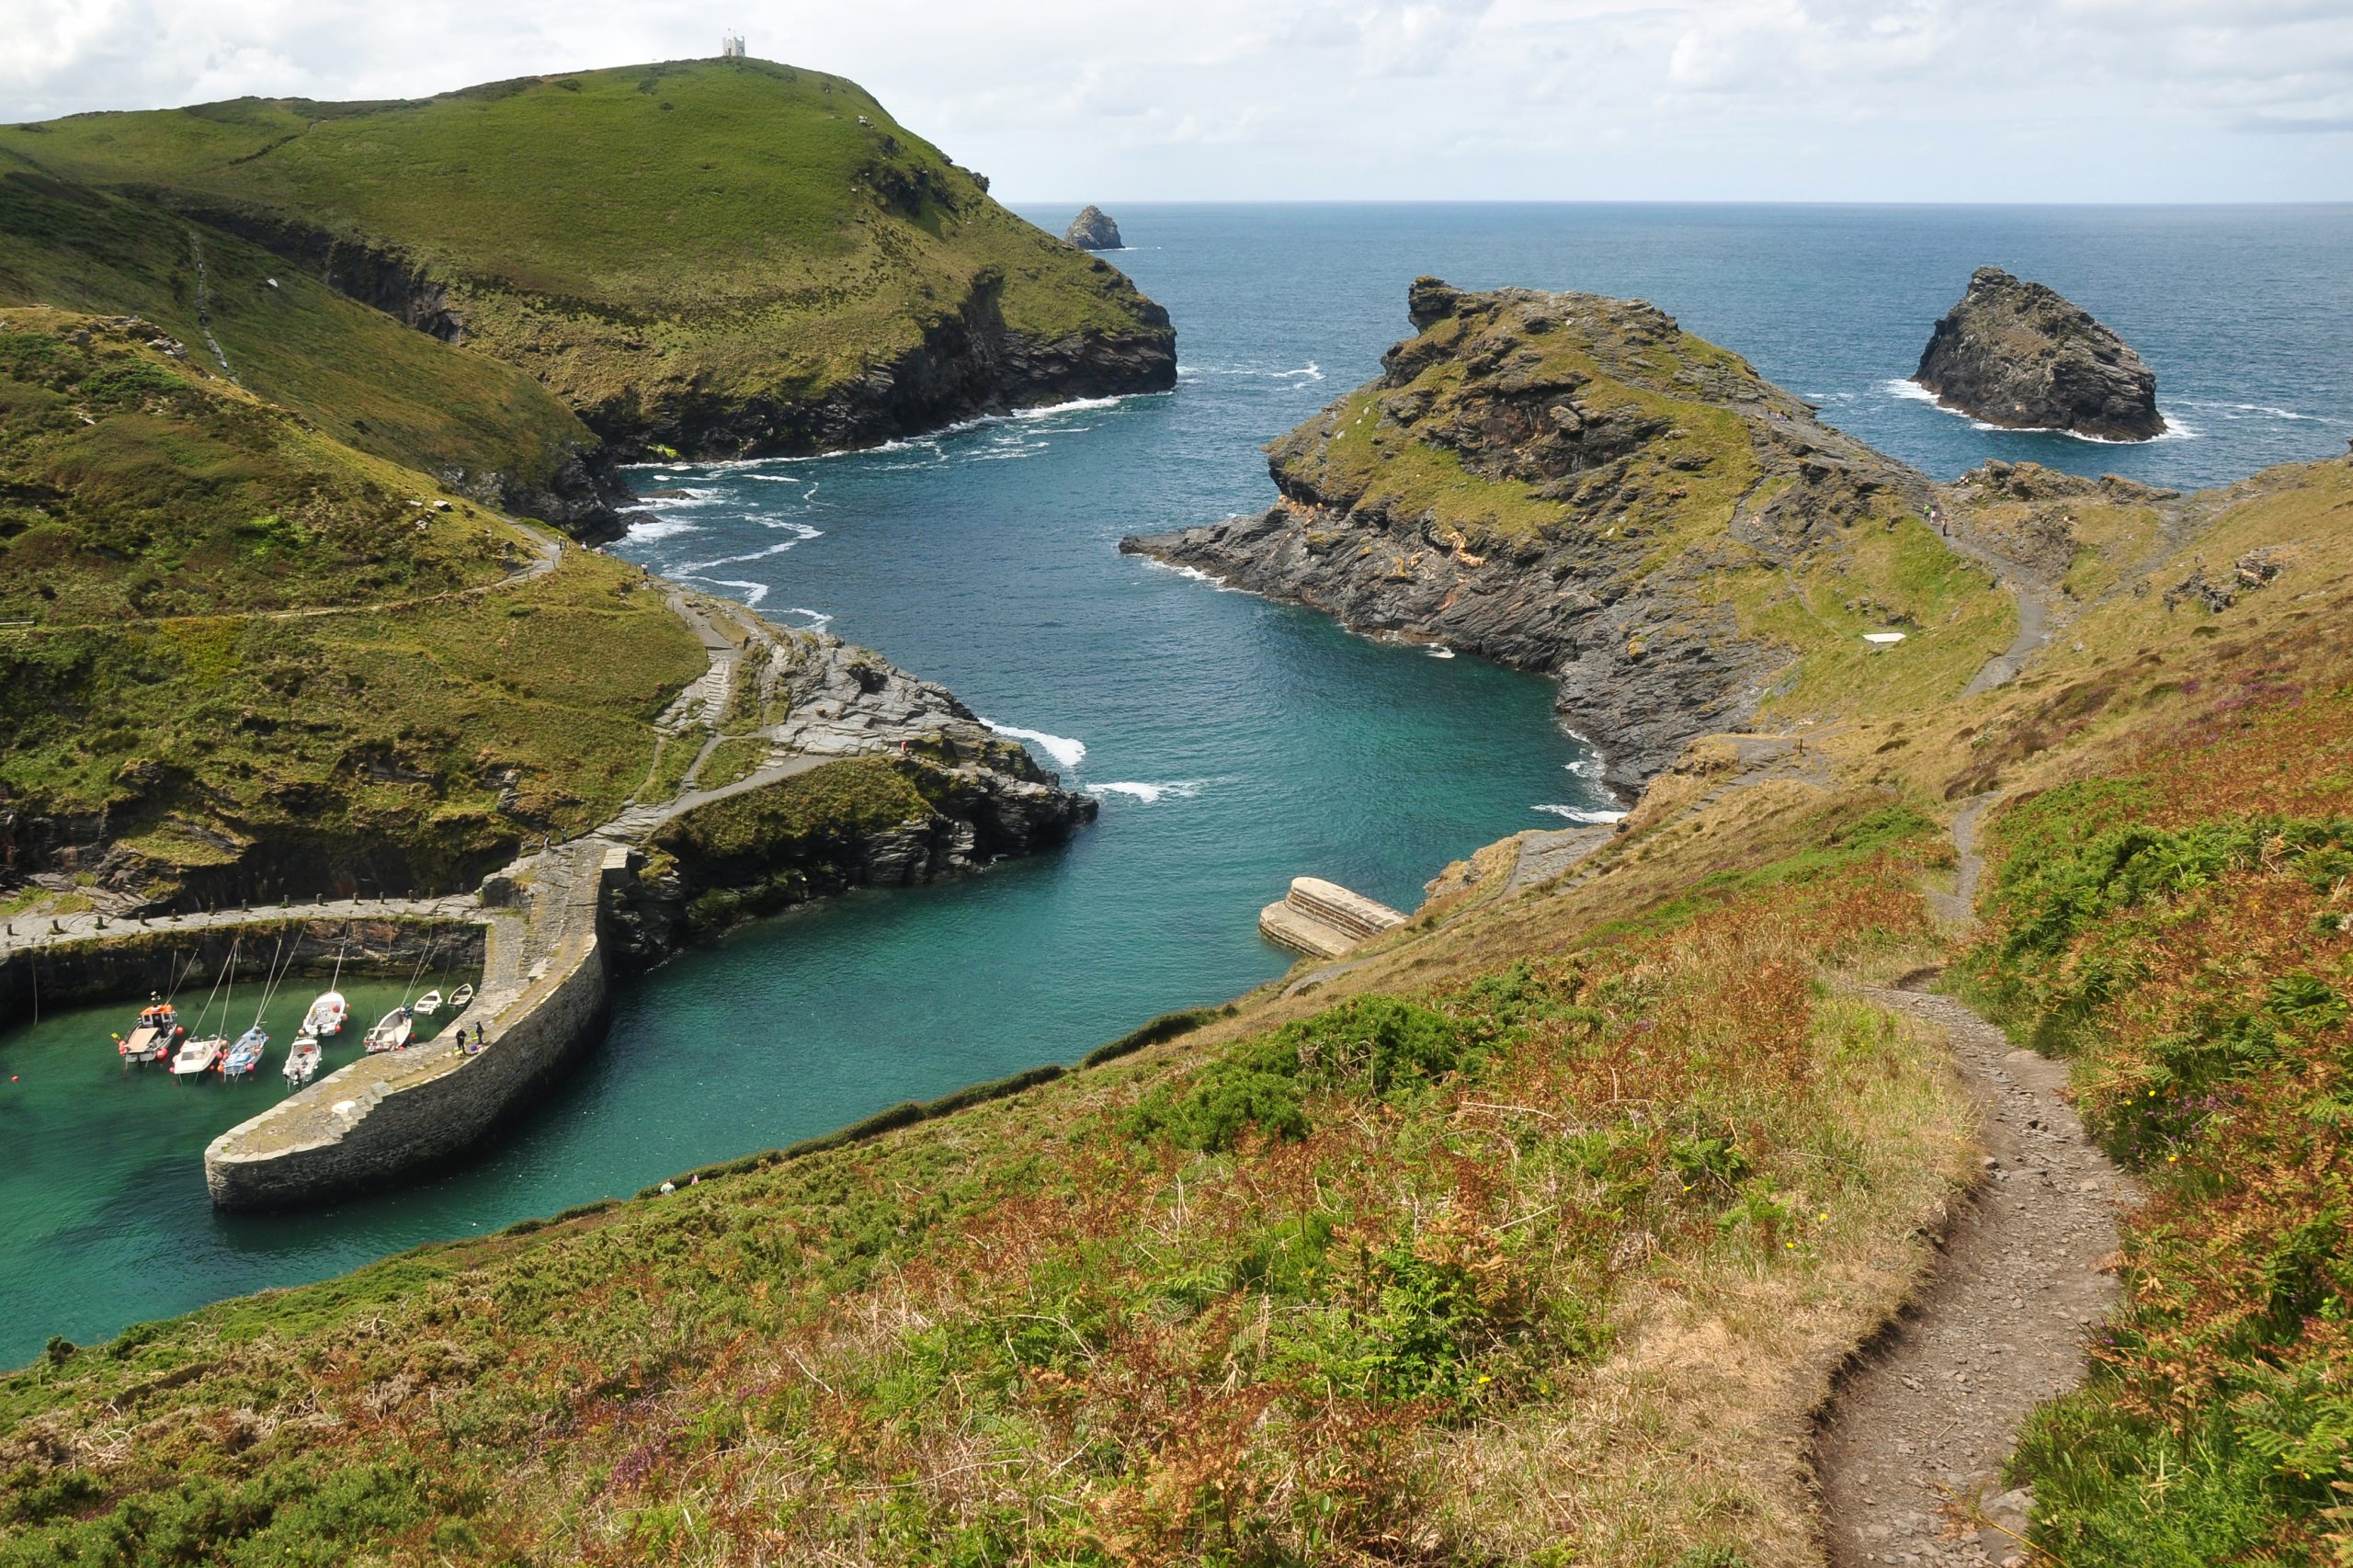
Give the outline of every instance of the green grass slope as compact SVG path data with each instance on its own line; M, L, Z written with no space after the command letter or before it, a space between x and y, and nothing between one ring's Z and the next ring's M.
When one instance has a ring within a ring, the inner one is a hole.
M869 95L843 79L756 61L702 61L516 80L413 102L337 105L249 99L169 111L96 115L0 130L0 147L59 179L140 193L243 230L349 288L358 271L378 290L381 268L353 257L396 257L409 291L427 290L469 345L526 369L623 446L656 441L698 450L831 445L993 403L1169 384L1174 350L1164 315L1112 268L1040 233L987 199L984 183L898 125Z
M261 889L454 886L505 858L524 836L590 826L627 798L651 765L654 715L705 664L699 642L628 567L570 550L544 575L519 575L558 541L440 491L426 476L344 446L301 417L229 384L153 324L44 310L0 312L0 818L12 869L70 869L90 883L142 899L212 900Z
M246 389L301 414L352 448L436 475L455 490L518 514L540 517L594 534L611 531L608 503L620 494L609 480L599 487L600 441L563 403L524 371L409 329L387 313L348 299L250 243L156 206L42 176L11 154L0 153L0 304L143 316L188 344L208 369L232 374Z

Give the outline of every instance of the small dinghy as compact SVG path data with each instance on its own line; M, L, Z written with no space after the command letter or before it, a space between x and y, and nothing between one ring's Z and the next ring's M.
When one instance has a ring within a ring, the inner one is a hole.
M283 1069L285 1078L290 1085L298 1086L309 1083L317 1073L321 1062L322 1051L319 1040L306 1029L294 1039Z
M304 1017L299 1033L312 1038L313 1043L340 1035L347 1020L347 1003L338 991L331 990L316 997Z
M460 986L449 998L449 1005L454 1011L460 1011L471 1005L476 994L475 987L470 983Z
M267 1049L267 1036L258 1026L247 1030L227 1050L221 1062L221 1069L225 1079L235 1079L250 1076L257 1068Z
M414 1026L410 1009L403 1006L388 1012L365 1038L365 1050L371 1053L403 1049L409 1043Z
M170 1064L170 1072L176 1077L184 1079L199 1076L215 1067L228 1045L228 1040L216 1035L205 1038L186 1040L180 1046Z
M138 1022L127 1040L118 1036L118 1053L124 1066L168 1061L187 1032L179 1023L174 1007L169 1004L151 997L151 1004L140 1013Z
M419 1017L430 1017L438 1011L443 1002L442 993L437 989L426 992L413 1004L413 1012Z

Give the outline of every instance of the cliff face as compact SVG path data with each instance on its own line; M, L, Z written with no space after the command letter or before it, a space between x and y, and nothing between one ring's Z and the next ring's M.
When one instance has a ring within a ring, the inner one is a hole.
M585 421L620 449L638 453L657 446L694 456L727 458L844 449L876 444L977 416L1078 399L1166 391L1176 384L1175 335L1165 309L1131 290L1133 324L1124 328L1084 327L1062 335L1039 335L1007 324L1002 307L1003 277L993 271L981 275L955 310L926 321L916 342L892 360L872 364L854 377L816 392L782 388L756 391L715 386L699 376L669 377L630 387L581 408Z
M1756 708L1791 651L1756 627L1754 579L1827 549L1856 521L1924 509L1931 487L1919 476L1814 420L1809 407L1645 302L1518 290L1468 294L1424 278L1408 296L1416 335L1387 352L1383 374L1268 448L1280 501L1258 516L1123 541L1121 549L1206 571L1238 585L1325 609L1356 629L1440 642L1559 677L1562 721L1603 746L1611 787L1631 793L1695 734L1733 725Z
M2154 438L2167 428L2155 403L2155 373L2114 332L2053 290L1988 266L1974 273L1964 297L1934 327L1914 380L1948 405L1991 424L2011 427L2056 429L2109 440L2139 441Z

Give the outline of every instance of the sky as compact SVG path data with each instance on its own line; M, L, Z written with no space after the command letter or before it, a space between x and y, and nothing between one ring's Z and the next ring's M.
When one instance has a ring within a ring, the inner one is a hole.
M850 76L1010 202L1239 199L1609 199L1913 201L2325 201L2353 199L2353 0L878 0L784 5L709 0L0 0L0 120L267 95L326 99L415 97L518 75L716 54L722 30L742 32L752 54Z

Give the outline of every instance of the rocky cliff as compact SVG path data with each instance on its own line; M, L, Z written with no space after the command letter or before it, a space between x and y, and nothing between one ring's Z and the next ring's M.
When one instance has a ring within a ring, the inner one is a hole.
M581 405L583 420L622 451L641 454L656 448L705 458L790 455L870 446L973 417L1078 399L1169 390L1175 383L1175 335L1165 311L1119 279L1105 286L1130 297L1132 321L1123 327L1085 326L1061 335L1043 335L1010 325L1002 312L1003 275L992 268L979 275L954 308L926 319L915 342L892 358L870 363L854 376L816 391L790 385L764 391L713 384L700 374L666 372Z
M2136 441L2154 438L2167 428L2155 403L2155 373L2113 331L2051 289L1987 266L1975 271L1962 299L1936 325L1913 379L1946 404L1995 426L2053 429L2109 440Z
M989 731L947 688L900 671L870 653L826 636L795 633L766 700L790 711L768 737L802 761L783 778L682 801L687 807L651 833L648 855L617 915L618 955L630 967L657 962L690 937L856 885L906 886L980 869L995 860L1054 846L1096 816L1098 803L1039 766L1025 748Z
M1065 231L1064 239L1073 245L1090 251L1115 250L1124 248L1120 231L1115 222L1097 206L1089 205L1078 214Z
M1729 727L1753 710L1794 653L1764 608L1785 580L1862 522L1917 517L1932 491L1926 479L1816 421L1810 407L1646 302L1514 289L1470 294L1427 277L1412 285L1408 310L1418 335L1388 350L1382 374L1268 448L1279 501L1262 514L1122 542L1121 548L1329 611L1358 630L1446 644L1559 677L1562 721L1602 745L1612 788L1631 793L1696 733Z

